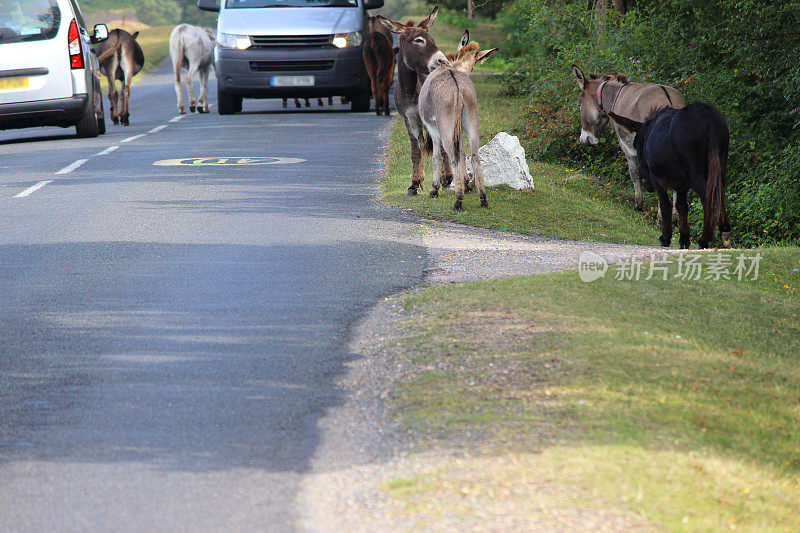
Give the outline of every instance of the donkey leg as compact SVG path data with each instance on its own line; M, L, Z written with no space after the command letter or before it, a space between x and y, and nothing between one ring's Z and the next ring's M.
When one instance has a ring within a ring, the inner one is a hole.
M714 223L712 210L712 206L709 205L705 197L705 190L701 197L698 191L696 191L700 197L704 212L703 223L703 230L701 236L698 240L698 248L702 249L706 249L713 237L714 227Z
M684 190L682 191L675 191L675 204L679 217L679 235L680 233L679 243L681 249L688 249L690 246L690 230L688 222L688 190Z
M328 97L328 105L331 106L333 105L333 101L332 97Z
M630 177L633 184L634 190L635 209L640 212L643 208L643 198L642 181L636 153L633 147L633 138L625 137L623 140L623 134L619 134L618 141L626 158Z
M119 94L116 88L114 79L109 79L108 88L108 97L110 105L110 113L113 124L118 125L119 123L119 117L118 100Z
M442 146L439 139L434 139L433 146L432 162L433 170L432 187L430 193L429 192L430 197L434 198L438 197L440 184L439 179L443 161L442 152Z
M198 106L197 111L200 113L209 113L209 108L208 99L209 83L210 67L205 69L201 69L199 73L200 75L201 91L200 96L198 100Z
M422 143L424 139L422 123L419 115L412 111L412 115L403 117L409 137L411 148L412 172L412 182L407 191L406 196L411 196L415 195L422 190L422 184L424 180L424 165L423 148Z
M129 111L130 89L130 85L126 79L126 83L122 90L121 116L122 126L130 126L129 118L130 114Z
M177 98L177 104L178 110L181 115L186 113L182 87L182 82L180 78L180 71L178 65L175 68L176 73L175 86L175 90Z
M287 108L287 98L282 98L282 106L284 109Z
M323 101L321 97L318 97L317 100L317 105L320 107L324 107Z
M299 99L298 98L294 98L295 107L297 108L301 108L301 104Z
M467 136L470 145L471 159L476 187L478 191L480 200L480 208L489 208L486 192L483 173L479 155L478 156L479 142L479 137L477 108L467 104L462 112L462 124Z
M659 242L662 247L669 247L670 245L673 231L673 227L670 219L661 222L662 235L659 238ZM667 190L657 186L656 191L658 195L659 205L662 211L669 213L672 211L672 202L669 194Z
M724 248L731 248L734 244L726 207L726 202L725 193L723 189L720 198L721 202L718 208L719 209L718 222L721 242Z
M196 76L197 70L195 66L191 66L185 78L185 84L189 100L189 111L193 114L197 109L197 101L194 94L193 87L193 81Z

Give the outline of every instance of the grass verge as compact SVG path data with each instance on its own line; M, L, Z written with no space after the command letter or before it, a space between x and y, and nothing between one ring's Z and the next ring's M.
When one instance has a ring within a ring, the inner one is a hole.
M618 243L656 245L658 233L651 219L632 210L627 202L620 199L619 193L609 190L581 173L564 167L528 161L535 186L534 191L518 191L504 186L490 188L488 192L490 206L488 210L478 209L477 195L467 194L464 213L452 212L453 193L445 190L437 200L424 195L405 197L411 174L410 148L403 122L398 116L388 147L387 173L383 185L383 198L388 204L409 209L425 216L511 232L543 234L572 239ZM492 77L473 76L480 104L480 138L482 146L500 131L512 132L523 100L501 95L499 81ZM425 184L429 191L431 170L429 162Z
M395 403L402 417L424 443L435 448L463 448L465 458L447 461L417 475L391 481L383 486L407 515L434 523L445 516L474 517L488 512L563 513L564 521L576 513L611 509L659 528L703 530L796 531L800 529L800 277L800 253L795 249L749 250L763 254L758 281L688 281L677 278L674 264L667 280L618 281L609 276L593 283L582 283L575 271L454 286L430 288L406 298L408 335L402 342L412 372L396 391Z

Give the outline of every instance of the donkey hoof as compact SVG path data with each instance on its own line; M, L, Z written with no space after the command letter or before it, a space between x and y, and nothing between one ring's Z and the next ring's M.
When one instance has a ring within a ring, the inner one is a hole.
M196 106L190 106L189 109L191 113L194 113L196 110Z
M462 201L456 201L453 206L453 210L458 212L463 211Z
M660 246L665 247L670 247L671 241L671 239L667 239L662 236L659 237L659 242Z
M681 237L679 242L681 250L682 249L689 249L690 247L690 239L689 237L683 238L685 237Z
M438 190L434 189L433 189L429 192L429 196L432 198L437 198L439 195Z
M707 249L708 247L708 241L698 240L698 249Z
M207 113L208 111L201 107L198 107L197 110L198 113L201 114Z
M407 189L406 196L414 196L418 194L418 191L416 186L412 185Z
M489 206L487 198L485 196L481 198L480 205L481 208L488 208Z

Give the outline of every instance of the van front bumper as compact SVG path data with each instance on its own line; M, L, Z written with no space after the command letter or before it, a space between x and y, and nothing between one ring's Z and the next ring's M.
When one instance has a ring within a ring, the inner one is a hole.
M0 129L6 129L23 128L35 126L61 126L65 127L74 126L86 111L89 101L88 94L79 94L68 98L26 102L0 104Z
M364 63L361 46L343 49L331 48L265 50L261 49L235 50L218 48L215 53L216 61L215 68L218 81L218 89L228 94L246 98L265 98L347 96L369 91L369 80ZM271 85L273 76L314 76L314 86L296 87L275 87Z

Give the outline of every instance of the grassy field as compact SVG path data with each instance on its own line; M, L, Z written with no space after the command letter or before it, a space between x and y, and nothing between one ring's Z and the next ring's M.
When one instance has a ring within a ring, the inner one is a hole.
M457 213L452 210L453 193L445 190L438 199L430 198L427 193L413 197L405 197L411 174L410 147L403 121L398 117L388 147L387 173L383 188L383 198L388 204L409 209L426 216L456 221L472 225L522 233L538 233L573 239L634 244L657 244L657 231L652 221L646 216L631 209L630 204L615 193L579 172L563 167L528 161L535 186L534 191L517 191L504 186L488 190L490 206L489 210L478 209L477 195L468 194L465 200L465 212ZM485 144L499 131L513 132L514 125L521 103L520 99L501 95L498 81L494 77L474 76L473 80L479 97L480 131L481 144ZM430 189L431 166L429 161L426 173L426 191Z
M584 283L572 272L428 289L405 299L410 315L404 345L414 376L397 387L395 405L404 420L432 446L466 449L469 457L447 462L419 476L392 480L383 487L408 515L427 515L433 523L444 515L468 517L495 508L500 512L511 499L524 510L611 509L668 529L716 530L735 526L750 531L796 531L800 530L800 253L796 249L759 249L763 257L758 281L686 281L674 278L675 265L668 280L616 281L611 274L593 283ZM474 491L475 504L465 504L463 496Z
M432 525L444 516L465 519L490 512L559 513L567 509L611 511L631 515L658 528L699 530L800 531L800 252L796 249L747 250L763 254L757 281L676 280L674 263L668 280L616 281L611 268L605 279L585 284L572 272L427 289L406 298L408 335L402 342L413 376L398 386L394 403L403 420L432 448L460 448L466 456L412 477L392 480L383 486L407 516L426 517ZM713 256L703 255L706 266Z

